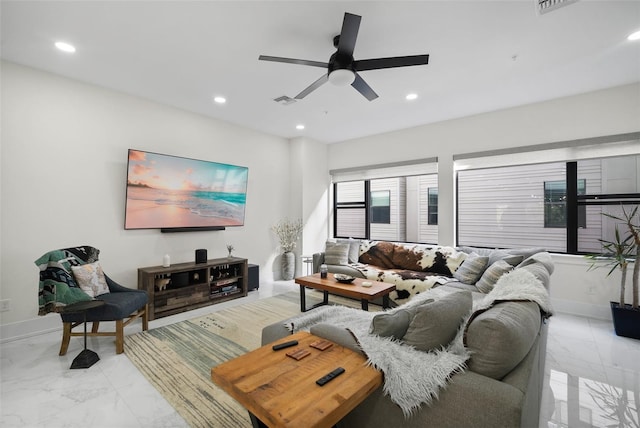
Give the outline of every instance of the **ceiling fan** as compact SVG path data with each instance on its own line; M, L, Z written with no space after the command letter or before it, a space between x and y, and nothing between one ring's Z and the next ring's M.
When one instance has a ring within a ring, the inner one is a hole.
M349 84L370 101L379 97L357 72L389 68L422 65L428 64L429 54L359 60L354 60L353 54L361 20L361 16L345 12L341 33L333 38L333 43L337 50L331 56L328 63L315 61L260 55L259 60L303 65L326 68L327 72L297 95L295 99L302 99L328 81L338 85L345 86Z

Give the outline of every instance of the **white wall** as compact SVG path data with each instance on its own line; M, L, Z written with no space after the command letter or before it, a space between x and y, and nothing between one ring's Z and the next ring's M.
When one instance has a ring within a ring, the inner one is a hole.
M279 269L275 263L277 242L269 227L290 214L290 208L299 206L300 189L291 189L290 183L299 181L290 170L290 141L58 76L9 63L2 62L1 194L1 232L0 299L11 299L11 310L0 314L4 337L18 323L48 322L57 329L60 325L59 316L37 317L38 270L33 261L49 250L85 244L99 247L104 270L116 280L131 287L137 287L137 268L161 264L163 254L170 254L173 263L193 260L195 248L206 248L210 258L226 256L226 243L235 245L235 254L261 266L261 279L270 279ZM123 230L127 157L127 148L138 149L247 166L249 177L245 226L219 231L163 234L158 230ZM326 173L326 161L319 166Z
M627 133L640 131L640 84L632 84L610 89L458 119L352 140L329 146L329 169L338 169L405 161L413 159L438 157L439 213L439 244L454 245L455 229L454 190L454 156L462 154ZM606 309L609 299L616 300L618 280L614 277L606 279L616 285L602 288L599 284L606 271L586 273L587 263L579 256L557 256L556 271L552 277L552 297L564 311L604 317L608 317Z
M295 251L297 256L296 275L306 274L305 268L300 259L301 255L309 256L316 252L321 251L328 236L328 221L327 214L329 210L329 193L330 179L327 166L327 145L307 138L296 138L291 140L291 170L296 172L292 175L294 182L290 185L298 191L292 196L297 202L297 206L290 211L298 217L302 218L305 225L300 244Z

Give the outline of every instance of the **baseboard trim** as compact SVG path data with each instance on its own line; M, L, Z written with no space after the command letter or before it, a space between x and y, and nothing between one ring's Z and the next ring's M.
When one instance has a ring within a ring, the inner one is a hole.
M58 313L48 315L24 321L0 325L0 343L3 343L40 335L57 331L62 331L62 322Z
M612 319L611 310L609 305L597 305L561 299L556 299L552 298L552 304L556 312L566 314L611 321Z

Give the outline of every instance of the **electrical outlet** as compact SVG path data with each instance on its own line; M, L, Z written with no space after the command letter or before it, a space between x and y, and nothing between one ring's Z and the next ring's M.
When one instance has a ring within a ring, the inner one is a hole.
M10 310L10 299L3 299L5 300L0 300L0 312L5 312Z

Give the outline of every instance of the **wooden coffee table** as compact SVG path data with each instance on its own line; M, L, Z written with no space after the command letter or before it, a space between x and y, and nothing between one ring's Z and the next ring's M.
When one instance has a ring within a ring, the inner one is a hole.
M254 426L283 427L331 427L352 410L382 384L382 373L367 364L365 357L349 349L334 343L331 347L323 351L310 347L311 343L323 339L306 332L299 332L212 368L211 377L213 381L248 410ZM323 386L316 385L315 381L338 367L344 368L345 372ZM288 357L286 353L299 349L309 350L311 354L299 360ZM298 339L298 345L277 351L272 350L272 344L285 342Z
M300 293L301 311L304 312L315 307L328 304L328 296L329 292L339 295L355 298L361 300L361 305L363 310L368 310L368 302L377 298L382 297L383 301L383 308L389 308L389 293L397 288L394 284L375 281L368 281L373 284L369 287L361 286L367 279L356 278L352 283L346 284L337 282L331 273L328 274L326 279L322 279L318 273L309 276L301 277L295 279L295 283L300 284ZM306 307L305 290L306 287L323 290L323 302L315 305L309 308Z

